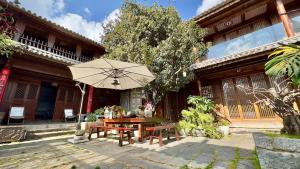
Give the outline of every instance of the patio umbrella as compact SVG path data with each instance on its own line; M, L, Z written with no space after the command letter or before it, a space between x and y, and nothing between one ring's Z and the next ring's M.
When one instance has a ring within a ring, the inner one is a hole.
M155 79L155 78L146 66L138 64L119 61L115 60L105 59L97 59L95 60L75 65L69 66L73 76L73 80L86 84L90 85L97 88L103 88L121 90L143 87L150 82Z
M124 62L115 60L105 59L96 59L91 61L75 65L69 66L74 80L78 82L83 83L83 88L79 85L82 95L80 111L81 116L81 111L83 99L85 92L85 83L96 88L101 88L121 90L131 89L136 88L143 87L153 80L156 79L155 78L146 66L139 64Z

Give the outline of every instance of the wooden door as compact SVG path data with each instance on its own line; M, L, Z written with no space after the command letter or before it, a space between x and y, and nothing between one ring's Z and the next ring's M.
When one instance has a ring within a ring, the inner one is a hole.
M222 85L224 97L225 107L226 108L231 119L237 119L241 118L238 108L237 100L237 96L235 90L235 86L232 79L226 79L222 81Z
M40 87L40 84L36 82L22 81L13 81L11 85L11 92L12 90L10 97L11 102L11 106L21 106L25 107L25 111L24 109L25 115L25 120L34 120L35 118L35 112L37 107L38 95Z
M56 99L55 110L53 119L56 120L60 120L64 119L64 109L73 109L74 114L77 114L78 109L80 102L79 104L78 97L78 93L75 89L75 87L61 85L58 90L57 98Z

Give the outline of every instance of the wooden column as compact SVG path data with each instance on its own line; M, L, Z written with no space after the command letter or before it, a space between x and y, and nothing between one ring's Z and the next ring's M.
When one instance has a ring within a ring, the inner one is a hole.
M15 34L13 40L15 41L19 41L20 37L21 37L25 30L26 25L25 24L25 23L19 20L17 20L15 26L17 32Z
M286 12L284 5L282 1L283 0L275 0L276 2L276 7L281 20L284 26L286 32L288 36L289 37L293 37L295 34L293 28L291 24L290 19L287 13Z
M0 77L0 102L1 104L5 93L5 88L6 90L8 80L10 73L11 72L9 68L5 67L1 70Z
M82 49L81 45L77 45L76 48L76 53L77 59L79 62L79 58L82 54Z
M197 79L197 85L198 91L200 96L202 96L202 95L201 86L202 88L201 80L199 79Z
M49 34L48 39L48 44L47 42L48 46L48 51L52 51L51 50L54 46L56 40L56 36L53 34Z
M93 86L89 86L88 100L87 107L87 113L88 113L92 112L92 107L93 97L93 93L94 89Z

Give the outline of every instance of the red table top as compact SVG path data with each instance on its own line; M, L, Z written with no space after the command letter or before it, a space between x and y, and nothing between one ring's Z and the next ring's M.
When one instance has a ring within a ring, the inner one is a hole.
M103 122L108 123L151 123L151 118L117 118L113 119L103 119Z

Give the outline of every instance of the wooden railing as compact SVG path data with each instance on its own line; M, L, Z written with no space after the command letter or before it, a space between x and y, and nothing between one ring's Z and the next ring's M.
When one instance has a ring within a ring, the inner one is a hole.
M23 44L37 48L54 54L57 55L74 60L82 62L85 62L91 60L91 58L84 56L78 56L73 52L68 50L61 47L59 47L55 46L51 48L49 47L47 42L40 40L37 39L23 34L20 38L19 42Z

